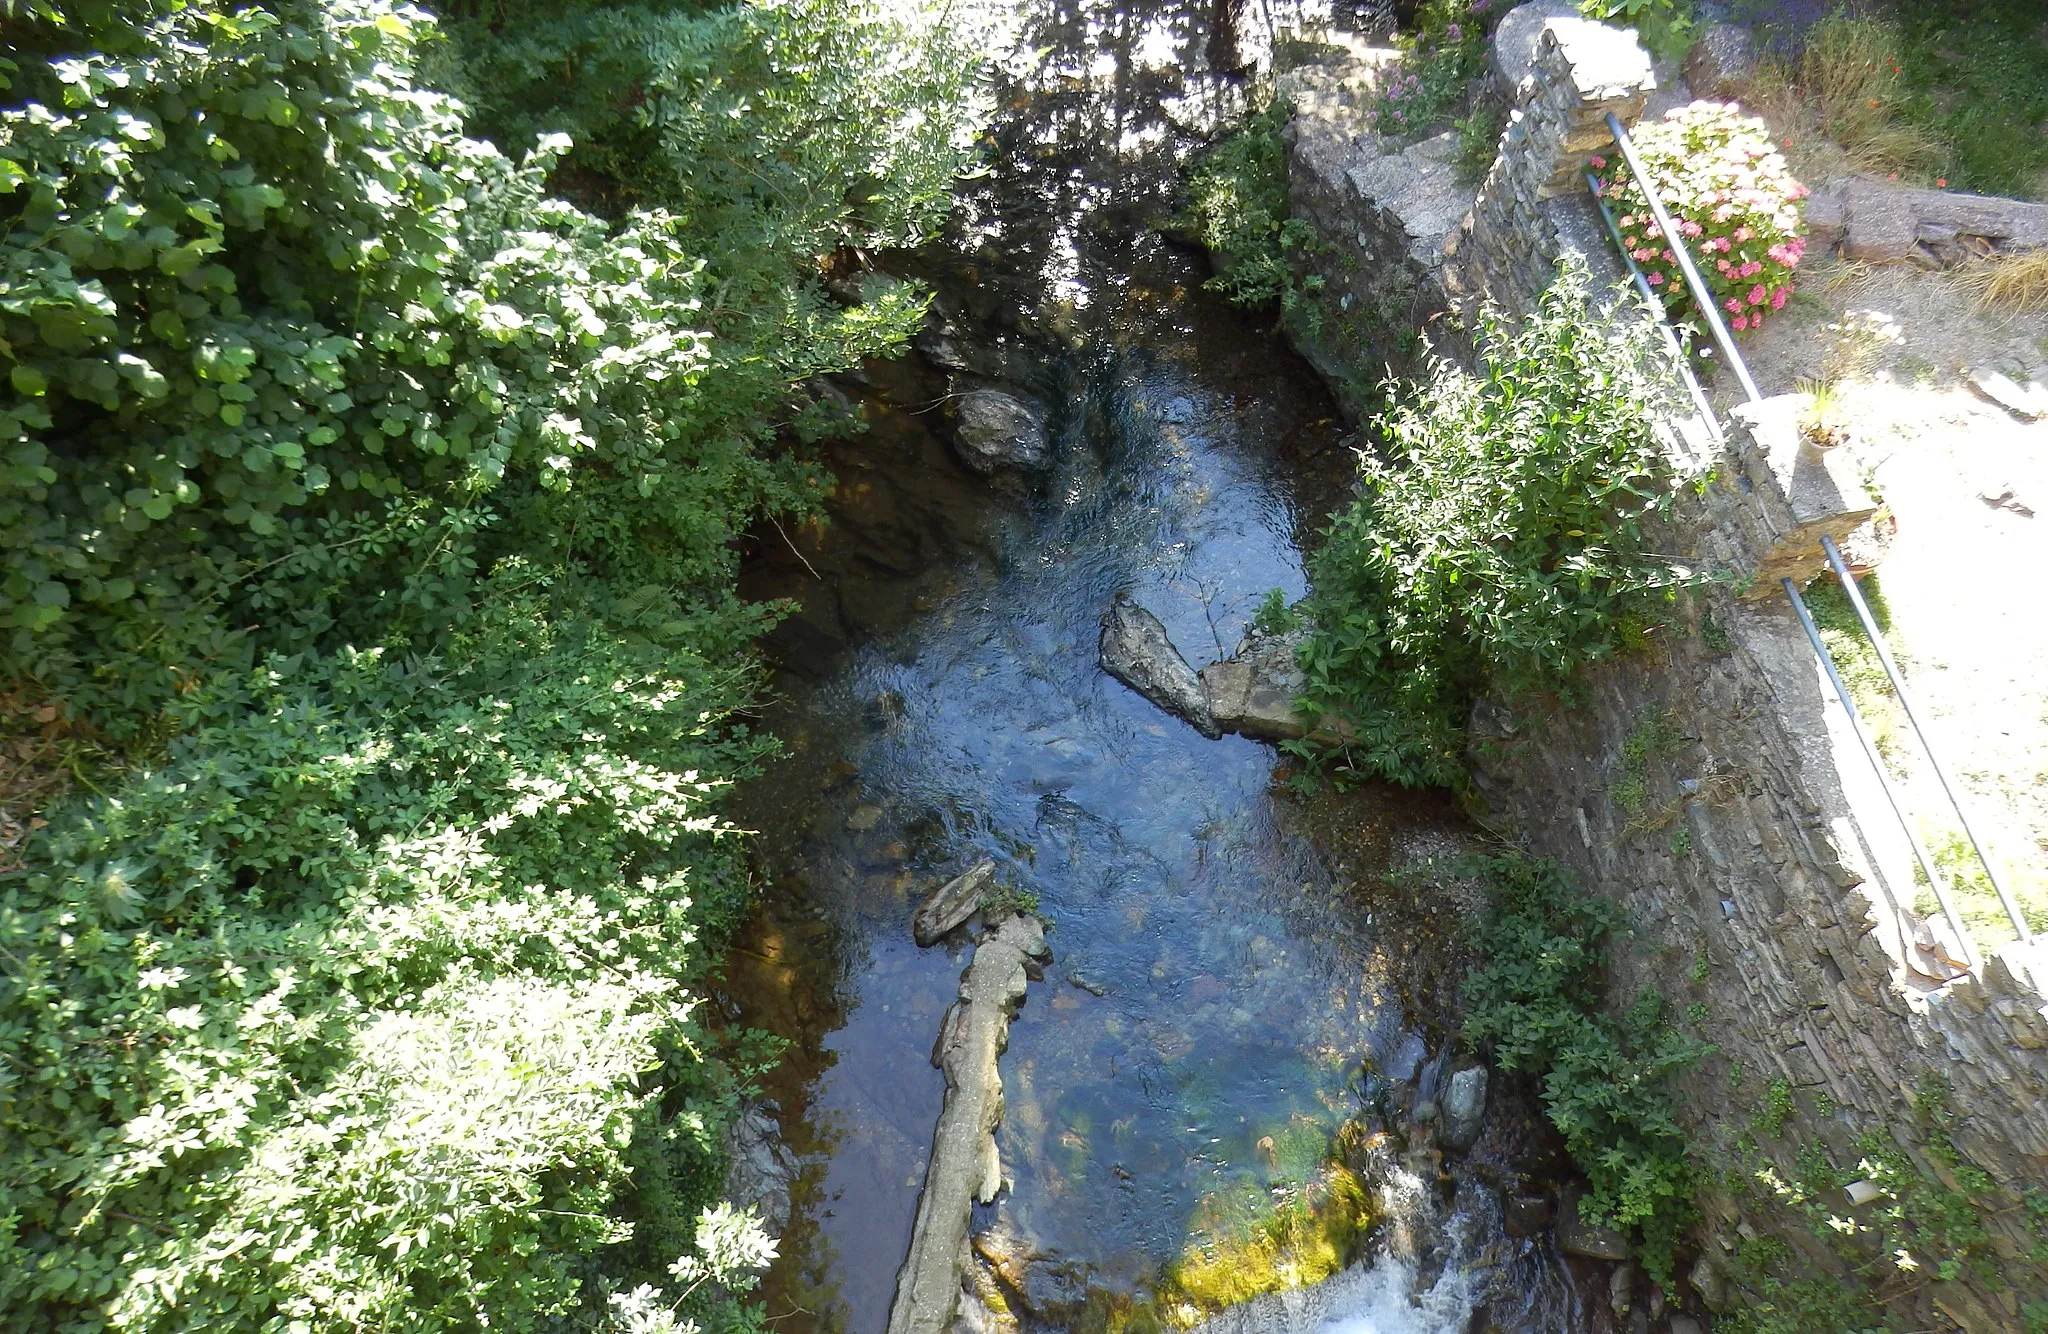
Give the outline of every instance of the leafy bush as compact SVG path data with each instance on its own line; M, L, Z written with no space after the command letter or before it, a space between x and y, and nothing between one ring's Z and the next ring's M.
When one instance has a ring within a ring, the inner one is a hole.
M1760 327L1768 312L1781 310L1793 291L1791 276L1804 253L1802 200L1809 191L1791 176L1763 121L1743 115L1735 104L1698 102L1668 111L1663 120L1638 127L1633 138L1652 185L1691 248L1704 280L1737 332ZM1641 185L1624 164L1593 157L1602 195L1616 202L1626 245L1674 316L1692 308L1692 298L1674 255L1650 213Z
M1489 315L1480 332L1478 375L1439 361L1427 383L1400 388L1381 422L1385 457L1361 453L1359 497L1331 523L1310 562L1312 634L1301 648L1310 715L1335 714L1349 725L1337 754L1347 766L1405 783L1461 785L1463 723L1474 695L1491 687L1510 693L1563 688L1578 669L1640 644L1695 575L1656 553L1645 528L1680 485L1652 429L1652 414L1672 391L1667 351L1647 319L1611 327L1587 316L1587 272L1577 265L1563 272L1519 331ZM1320 745L1293 743L1301 754L1319 755Z
M472 107L472 126L502 146L522 151L557 132L573 138L554 183L606 213L637 206L663 210L717 279L719 296L698 317L722 335L779 350L804 345L806 328L890 320L887 303L849 315L820 298L816 259L843 247L872 250L916 245L937 227L951 205L951 186L976 121L988 36L971 8L932 0L792 0L712 6L668 0L490 0L457 0L448 30L463 58L458 83Z
M580 1299L586 1252L618 1248L634 1230L608 1208L633 1171L643 1194L673 1179L691 1206L715 1189L719 1108L731 1093L699 1058L685 982L702 964L691 944L707 908L733 912L745 884L710 810L718 786L698 774L742 771L759 746L717 722L734 690L727 667L615 641L609 626L562 621L532 594L497 598L437 655L400 662L381 652L273 659L243 678L211 680L165 764L112 799L56 821L33 869L0 898L0 942L11 971L0 997L0 1038L11 1058L0 1094L0 1186L12 1224L0 1248L0 1308L41 1328L215 1329L289 1319L309 1327L524 1328Z
M773 617L734 598L735 538L762 514L808 507L826 483L803 446L849 424L808 405L803 381L899 345L923 305L907 287L842 311L818 290L825 251L913 239L936 220L959 157L974 70L932 25L889 26L821 6L676 7L632 36L688 107L726 119L648 138L642 179L605 186L542 116L521 162L467 132L459 103L417 81L431 20L382 0L106 5L51 2L0 17L10 101L0 111L1 550L0 679L111 756L99 796L58 809L0 887L0 1322L12 1329L533 1329L571 1319L653 1331L690 1319L745 1323L726 1301L769 1248L754 1221L717 1206L720 1130L742 1078L692 1022L700 939L730 925L751 888L715 804L767 745L736 717L759 686L748 646ZM568 160L593 200L644 203L611 222L548 195ZM674 51L713 52L690 85ZM753 155L786 175L738 183Z
M1476 934L1482 961L1465 980L1466 1038L1508 1069L1537 1079L1547 1111L1589 1187L1579 1206L1588 1221L1634 1231L1644 1267L1659 1284L1670 1286L1674 1248L1692 1209L1693 1173L1666 1086L1669 1075L1692 1066L1709 1049L1664 1022L1661 997L1646 992L1618 1021L1604 1014L1606 950L1617 919L1612 904L1573 885L1555 863L1514 853L1480 861L1474 868L1488 886L1488 914Z
M1675 63L1691 44L1698 28L1691 0L1580 0L1580 10L1586 16L1600 21L1637 29L1647 47L1656 54Z
M1289 217L1286 154L1282 133L1291 113L1284 102L1275 101L1246 117L1240 126L1218 141L1189 175L1185 204L1174 224L1208 251L1216 272L1204 285L1240 305L1255 307L1288 302L1297 295L1297 280L1288 255L1307 241L1311 230L1305 222Z

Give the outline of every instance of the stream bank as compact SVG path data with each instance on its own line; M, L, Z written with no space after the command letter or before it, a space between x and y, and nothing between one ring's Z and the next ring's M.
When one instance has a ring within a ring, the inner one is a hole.
M1801 438L1802 395L1785 395L1732 411L1725 435L1700 416L1669 422L1672 456L1713 468L1712 484L1679 503L1666 550L1725 579L1697 593L1647 649L1585 672L1575 699L1488 700L1472 713L1468 757L1490 824L1569 868L1632 923L1631 943L1611 958L1613 1006L1652 990L1679 1004L1718 1050L1678 1081L1682 1115L1702 1177L1697 1248L1678 1295L1767 1329L2023 1329L2048 1320L2043 1181L2048 1179L2048 1008L2019 945L1991 949L1974 972L1943 962L1960 948L1919 911L1903 838L1779 587L1823 574L1819 534L1841 538L1875 509L1853 467ZM1288 134L1294 213L1312 227L1311 264L1328 328L1345 337L1310 345L1339 386L1370 383L1417 319L1454 328L1484 300L1510 313L1526 310L1559 262L1575 254L1612 281L1620 276L1583 188L1582 170L1606 145L1605 114L1629 121L1688 94L1628 41L1544 0L1502 18L1500 33L1532 20L1528 57L1493 58L1513 113L1492 169L1449 204L1441 160L1362 128L1388 54L1353 40L1326 42L1291 76L1303 93ZM1405 264L1397 309L1369 304L1388 261Z

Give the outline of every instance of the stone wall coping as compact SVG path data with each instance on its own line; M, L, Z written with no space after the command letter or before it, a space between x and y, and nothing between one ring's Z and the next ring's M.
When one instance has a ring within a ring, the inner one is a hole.
M1582 17L1565 17L1548 20L1538 41L1538 50L1553 42L1570 65L1577 90L1584 102L1603 103L1642 95L1658 87L1652 62L1634 30L1617 28Z
M1501 86L1512 98L1530 75L1539 40L1550 22L1557 19L1580 17L1576 0L1530 0L1511 10L1501 18L1493 33L1490 54L1494 73Z

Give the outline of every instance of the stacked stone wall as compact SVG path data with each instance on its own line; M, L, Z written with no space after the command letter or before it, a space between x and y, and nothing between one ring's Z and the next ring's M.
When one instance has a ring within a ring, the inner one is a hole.
M1580 699L1486 704L1475 713L1470 761L1489 819L1534 850L1560 859L1623 909L1632 927L1614 962L1617 1004L1653 987L1691 1015L1717 1052L1683 1080L1678 1102L1709 1175L1692 1284L1711 1307L1728 1310L1755 1275L1736 1259L1744 1240L1768 1234L1792 1248L1795 1272L1848 1283L1855 1247L1827 1241L1829 1215L1852 1227L1881 1228L1894 1200L1862 1191L1796 1199L1816 1152L1838 1169L1855 1169L1872 1142L1894 1146L1925 1180L1968 1195L1973 1167L1995 1183L1970 1209L1986 1234L1953 1277L1938 1272L1950 1255L1930 1253L1872 1275L1895 1312L1919 1329L2022 1330L2024 1302L2048 1300L2048 1244L2022 1200L2028 1187L2048 1188L2048 1007L2011 949L1993 954L1979 974L1947 979L1937 928L1913 912L1914 889L1888 854L1899 838L1776 580L1819 575L1818 534L1839 535L1870 511L1860 486L1796 436L1797 403L1783 399L1740 413L1726 434L1675 423L1673 449L1714 465L1714 483L1689 501L1668 535L1673 550L1735 579L1690 603L1653 651L1589 674ZM1526 69L1506 62L1514 109L1498 160L1450 226L1424 166L1307 105L1290 132L1296 213L1315 225L1326 301L1354 310L1377 293L1384 303L1354 337L1301 338L1307 354L1339 385L1377 379L1401 333L1426 325L1440 349L1483 303L1525 312L1572 251L1613 280L1619 272L1579 176L1605 141L1608 111L1631 123L1653 90L1649 64L1633 41L1543 10ZM1948 1127L1931 1136L1937 1089Z

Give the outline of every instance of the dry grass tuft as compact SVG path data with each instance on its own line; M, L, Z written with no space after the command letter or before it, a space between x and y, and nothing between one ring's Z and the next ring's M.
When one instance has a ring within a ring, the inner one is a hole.
M1956 275L1958 283L1973 294L1978 311L2017 315L2048 312L2048 249L1990 257L1965 268Z

